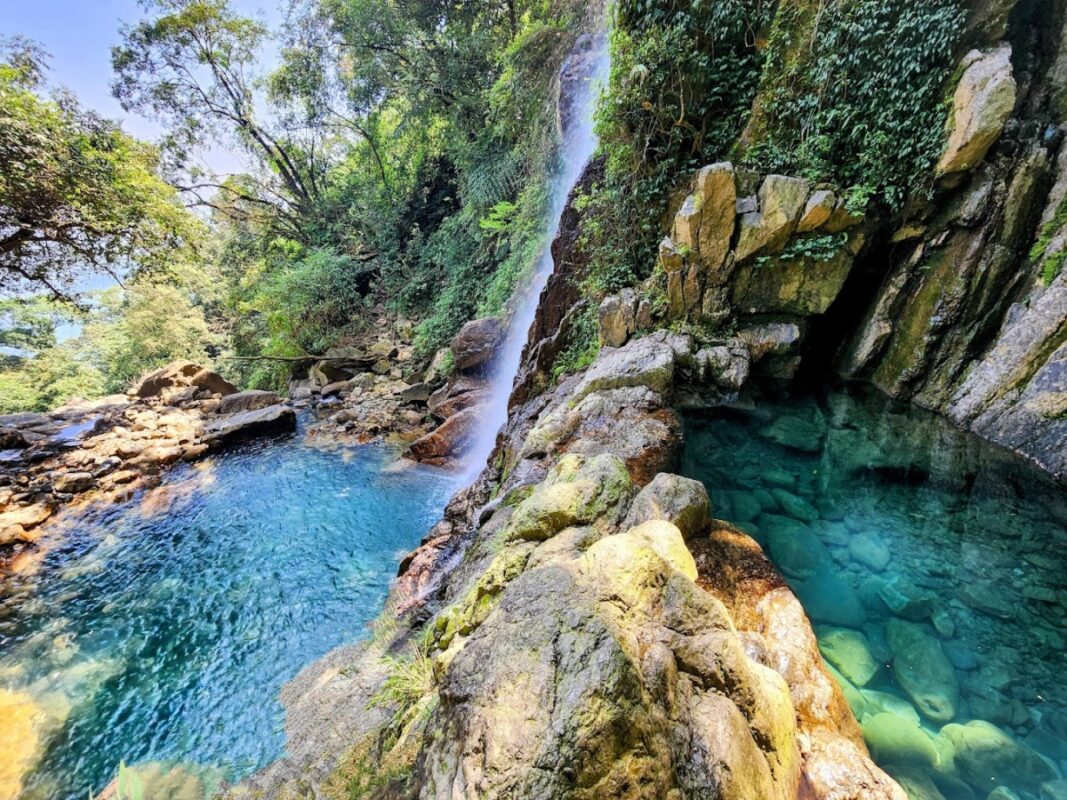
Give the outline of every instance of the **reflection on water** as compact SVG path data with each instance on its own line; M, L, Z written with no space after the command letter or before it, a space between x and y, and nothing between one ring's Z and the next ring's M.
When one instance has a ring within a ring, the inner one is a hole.
M913 799L1067 798L1067 784L1060 779L1067 766L1067 491L1008 454L962 434L936 416L900 407L867 392L761 405L760 410L688 417L685 473L706 482L716 516L738 524L758 540L788 580L814 622L824 657L844 688L875 758L904 785Z
M349 459L290 440L248 446L202 464L176 469L159 488L123 506L67 522L64 535L35 570L11 576L0 589L0 798L83 798L108 783L120 761L141 765L137 774L158 784L211 787L221 775L237 779L281 754L284 744L278 690L304 665L338 644L359 638L380 606L401 554L412 548L442 509L451 479L423 468L384 472L392 455L379 448L361 448Z

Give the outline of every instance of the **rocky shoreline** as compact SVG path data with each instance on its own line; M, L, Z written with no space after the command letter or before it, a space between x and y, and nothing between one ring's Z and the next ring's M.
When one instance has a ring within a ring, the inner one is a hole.
M3 446L0 464L0 550L8 561L16 558L40 538L49 519L61 508L75 502L119 502L158 484L166 468L180 461L190 462L243 439L294 430L296 412L275 393L259 391L240 392L216 373L190 362L176 362L143 377L127 395L114 395L95 402L68 406L47 414L25 413L0 417L0 442Z

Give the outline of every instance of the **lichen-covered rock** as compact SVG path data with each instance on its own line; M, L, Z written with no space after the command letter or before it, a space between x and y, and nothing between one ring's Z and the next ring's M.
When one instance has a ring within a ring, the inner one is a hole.
M837 200L835 193L827 188L813 191L806 203L796 229L797 234L808 233L821 227L829 220L835 209Z
M671 344L662 337L649 336L629 342L625 347L604 352L587 371L571 395L571 402L575 403L591 393L605 390L632 387L645 387L661 395L667 395L673 385L675 362L675 351Z
M625 289L618 293L607 297L601 302L598 310L599 320L599 338L601 346L614 347L621 347L635 331L637 327L637 312L638 298L633 289Z
M546 540L567 527L595 522L629 499L631 483L625 464L618 457L607 454L588 459L575 453L561 458L544 483L516 508L509 527L510 538L530 540Z
M965 59L966 66L954 93L950 134L943 153L937 165L937 171L942 174L961 172L973 168L980 163L991 146L999 137L1014 108L1016 97L1016 84L1012 75L1011 46L1004 44L994 49L983 53L972 51Z
M701 222L699 234L699 260L702 266L705 286L718 286L724 284L728 276L723 268L729 252L735 227L737 193L733 165L727 162L707 165L698 171L695 181L695 190L701 201Z
M804 209L810 188L807 182L798 178L779 175L767 175L759 189L759 211L745 214L741 217L739 238L736 249L737 263L743 263L759 252L772 252L782 247L793 233Z
M686 539L703 532L709 520L710 502L704 485L698 481L662 472L640 491L634 499L624 523L623 528L630 528L652 520L662 520L676 525Z

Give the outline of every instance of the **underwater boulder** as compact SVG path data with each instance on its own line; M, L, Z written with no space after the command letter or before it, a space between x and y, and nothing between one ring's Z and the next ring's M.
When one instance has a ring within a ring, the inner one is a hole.
M964 724L948 724L941 729L939 736L948 740L952 745L956 767L960 774L969 784L977 789L984 789L1001 784L1036 792L1043 783L1059 778L1055 769L1039 755L996 726L982 720L974 720Z
M933 738L913 721L889 712L882 712L866 718L861 726L865 740L873 755L878 762L926 767L931 768L939 764L940 756Z
M947 722L955 718L958 712L959 700L959 683L955 670L943 650L940 642L927 634L920 626L900 620L894 619L887 623L887 634L893 653L893 673L897 682L923 715L934 721Z
M872 656L865 636L857 631L840 628L829 628L819 632L818 643L819 649L824 658L854 685L863 687L877 674L880 665Z
M801 601L809 617L816 622L859 629L867 620L867 613L857 594L849 584L835 572L835 567L830 563L826 563L808 579L798 583L793 587Z

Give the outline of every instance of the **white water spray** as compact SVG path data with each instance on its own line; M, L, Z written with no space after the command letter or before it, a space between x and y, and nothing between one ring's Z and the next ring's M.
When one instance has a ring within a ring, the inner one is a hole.
M541 248L534 271L513 297L514 311L508 320L504 341L496 353L483 415L467 456L467 468L461 479L465 486L480 473L494 448L498 432L507 423L509 399L542 292L555 267L550 246L558 233L560 221L569 196L596 150L597 140L594 129L594 111L601 87L606 84L610 64L606 33L602 31L595 34L582 34L561 68L560 111L562 122L561 167L551 181L548 218L552 222Z

